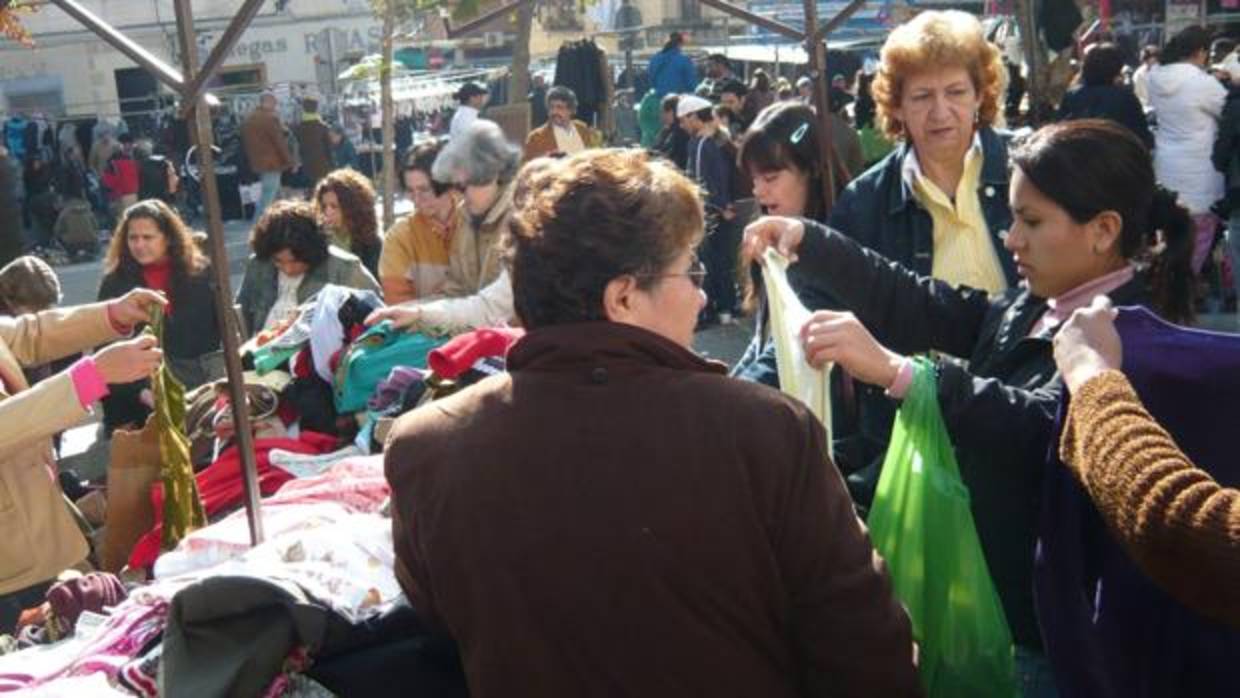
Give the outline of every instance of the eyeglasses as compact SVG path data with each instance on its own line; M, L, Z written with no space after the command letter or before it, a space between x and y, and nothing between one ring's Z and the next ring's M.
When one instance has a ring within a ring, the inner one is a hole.
M634 275L640 278L657 279L666 278L687 277L693 285L699 289L703 287L704 281L707 274L707 269L700 259L695 257L687 271L683 273L659 274L640 274Z

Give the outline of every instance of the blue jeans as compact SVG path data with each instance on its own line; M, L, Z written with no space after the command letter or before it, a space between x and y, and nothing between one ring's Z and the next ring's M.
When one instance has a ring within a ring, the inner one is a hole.
M1015 649L1015 658L1018 687L1023 698L1057 698L1058 694L1053 673L1049 662L1043 654L1017 645Z
M279 194L282 174L280 171L260 172L261 190L260 199L255 210L255 218L256 222L262 216L265 211L275 200Z

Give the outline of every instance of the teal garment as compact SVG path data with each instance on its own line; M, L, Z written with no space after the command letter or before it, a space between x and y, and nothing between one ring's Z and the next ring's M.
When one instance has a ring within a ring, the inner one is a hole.
M659 132L662 128L661 101L655 89L650 89L639 103L638 116L642 147L648 149L654 146Z
M268 344L256 350L253 354L255 371L261 376L279 368L300 351L303 345L287 346L275 346Z
M448 337L435 337L420 333L411 333L393 328L391 321L385 321L370 328L348 347L335 374L334 389L335 401L338 412L342 414L356 412L364 409L379 383L389 375L394 367L401 366L426 368L428 354L447 341Z

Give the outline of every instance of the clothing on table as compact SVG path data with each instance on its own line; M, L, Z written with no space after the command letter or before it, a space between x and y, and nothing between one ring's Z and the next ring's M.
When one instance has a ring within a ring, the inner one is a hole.
M428 352L443 344L444 339L423 334L395 329L388 320L370 328L353 342L342 356L333 381L335 389L336 409L341 413L355 412L365 408L367 402L381 381L397 366L425 366Z
M335 372L331 361L339 352L366 330L364 320L373 311L384 306L377 294L369 292L328 284L315 297L314 310L310 318L310 330L309 345L315 373L325 381L331 382Z
M241 460L237 447L233 446L223 452L215 462L197 474L195 478L207 517L213 517L224 509L239 505L244 495L241 468ZM288 473L270 465L268 455L273 448L302 453L321 453L333 450L337 438L303 430L297 439L256 439L254 443L259 488L262 494L269 495L277 490L292 477ZM163 488L158 482L151 490L157 521L155 528L143 536L133 548L128 565L134 568L146 568L154 564L161 551Z
M1066 466L1052 453L1044 484L1036 583L1037 606L1048 649L1063 695L1105 698L1124 696L1229 696L1235 693L1235 668L1240 659L1240 631L1206 619L1172 598L1145 575L1107 531L1093 503ZM1229 436L1240 415L1235 397L1240 391L1240 337L1171 326L1143 309L1121 308L1115 323L1124 346L1123 371L1150 414L1188 458L1225 488L1240 486L1240 466ZM1200 603L1234 606L1235 590L1218 588L1219 579L1204 575L1201 567L1180 558L1174 570L1163 566L1162 572L1193 590ZM1138 444L1129 441L1115 457L1126 455L1139 461L1160 457L1159 451L1133 451ZM1170 492L1145 489L1145 501L1171 507ZM1175 556L1188 552L1189 537L1176 537L1164 550ZM1139 483L1146 488L1155 486L1157 469L1142 471ZM1149 532L1136 510L1123 513L1122 519ZM1122 460L1107 461L1109 466L1135 472ZM1114 501L1103 501L1103 509L1113 513ZM1077 432L1089 426L1075 424Z
M508 351L524 334L524 330L517 328L485 328L458 335L432 351L428 354L428 366L438 377L454 379L467 371L481 359L488 357L504 357Z

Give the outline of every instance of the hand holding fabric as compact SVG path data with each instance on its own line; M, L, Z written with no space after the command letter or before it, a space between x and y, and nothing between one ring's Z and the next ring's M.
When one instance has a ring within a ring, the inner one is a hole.
M1054 341L1054 354L1060 372L1070 391L1075 394L1090 379L1108 370L1119 370L1122 365L1122 343L1115 326L1116 311L1107 297L1099 295L1089 307L1076 310L1060 330Z
M751 261L760 259L767 248L773 246L791 263L797 261L796 251L804 237L805 231L804 225L799 219L767 216L760 218L745 228L742 250L745 260Z
M801 337L805 356L811 365L818 368L832 362L837 363L856 379L887 389L895 381L904 358L882 346L851 312L819 311L814 313L802 328Z
M94 355L95 365L104 381L109 384L124 384L148 377L161 366L163 355L155 337L147 335L130 340L113 344Z
M168 301L162 294L152 290L143 288L137 288L130 291L120 298L112 301L108 307L109 319L116 325L127 328L149 321L152 308L158 307L162 308L166 306Z
M420 307L416 305L395 305L375 310L365 320L366 326L374 326L385 320L390 320L396 329L407 329L417 324L421 319L422 312Z

